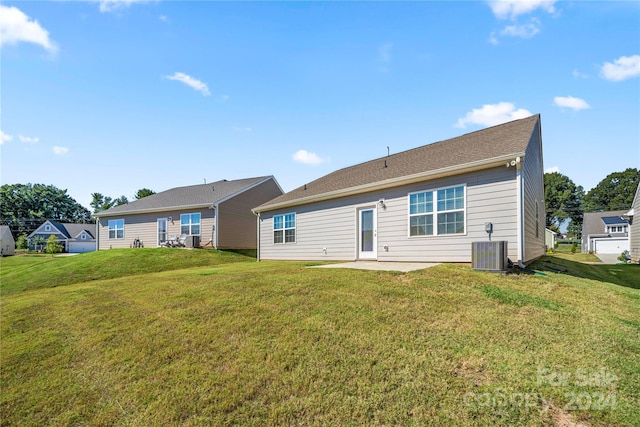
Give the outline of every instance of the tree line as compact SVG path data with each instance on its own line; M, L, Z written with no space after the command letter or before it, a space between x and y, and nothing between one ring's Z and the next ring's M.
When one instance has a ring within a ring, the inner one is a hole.
M633 168L629 168L621 172L615 172L608 175L589 191L585 192L582 186L576 184L567 176L557 172L544 174L545 199L546 211L546 224L549 229L559 232L562 224L569 220L567 232L578 237L581 233L584 213L609 211L630 209L640 180L640 170Z
M9 226L14 236L29 234L35 230L47 220L65 223L93 223L94 220L91 215L118 205L128 203L128 199L124 195L114 199L99 193L92 193L92 212L80 204L68 194L66 189L60 189L52 185L38 184L5 184L0 187L0 224ZM144 188L136 192L133 199L139 199L156 193L152 190Z

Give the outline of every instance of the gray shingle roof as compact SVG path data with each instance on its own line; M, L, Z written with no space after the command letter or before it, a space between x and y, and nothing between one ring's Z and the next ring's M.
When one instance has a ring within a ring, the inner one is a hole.
M219 201L272 177L268 176L258 177L227 181L223 180L207 184L203 184L173 188L138 200L132 201L124 205L117 206L93 215L100 217L151 211L170 210L191 207L207 207L212 205Z
M94 239L93 230L96 225L90 224L62 223L55 221L48 221L53 225L63 234L68 238L74 238L83 231L85 231Z
M338 170L278 197L254 209L258 212L273 209L285 205L292 205L296 202L304 203L306 199L331 193L421 173L434 172L439 170L461 168L466 165L510 155L519 156L524 154L536 126L540 119L538 114L529 117L420 147Z

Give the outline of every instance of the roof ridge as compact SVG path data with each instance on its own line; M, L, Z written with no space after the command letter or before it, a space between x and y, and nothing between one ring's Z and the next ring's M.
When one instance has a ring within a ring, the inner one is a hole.
M533 117L539 120L540 114L538 113L527 117L519 119L480 129L449 138L422 145L385 156L380 157L365 161L338 169L296 188L300 188L306 185L311 184L318 180L345 170L355 168L370 163L382 160L390 159L396 156L418 150L444 143L460 138L466 137L474 134L491 130L507 125L513 124L517 122L527 120Z

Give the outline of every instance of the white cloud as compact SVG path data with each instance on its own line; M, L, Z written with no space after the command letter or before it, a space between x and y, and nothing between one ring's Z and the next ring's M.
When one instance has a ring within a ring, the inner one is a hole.
M499 41L495 34L495 32L490 33L489 42L490 43L493 45L498 45L499 43Z
M54 146L52 149L55 155L64 155L68 153L69 149L66 147L58 146Z
M546 168L544 171L544 173L556 173L560 171L559 167L557 166L552 166L554 167Z
M391 54L393 46L393 44L391 43L385 43L380 46L379 45L378 52L379 58L384 62L389 62L391 59Z
M180 72L176 72L170 76L165 76L167 79L172 80L179 81L183 83L197 91L201 92L205 96L209 96L210 94L208 87L206 84L199 80L186 74Z
M589 109L590 105L582 99L570 96L565 97L554 97L553 105L561 107L572 108L570 109L576 110Z
M580 72L577 70L573 70L572 75L576 78L580 78L587 79L588 77L588 75Z
M327 162L331 159L327 158L323 158L319 157L316 153L309 152L305 150L301 149L294 153L292 157L294 161L301 163L306 164L316 165L325 162Z
M13 140L13 136L5 133L1 130L0 131L0 145L4 144L5 142L9 142Z
M18 137L22 143L37 143L39 142L39 138L35 137L31 137L20 135Z
M150 0L99 0L99 7L101 12L111 12L123 9L128 7L134 3L145 3Z
M234 126L233 129L234 131L241 132L252 132L252 128L250 127L240 127Z
M554 4L557 0L490 0L488 3L494 14L499 19L505 19L509 18L512 20L516 19L518 16L531 13L539 9L543 10L549 13L555 13L555 8Z
M527 39L531 38L540 32L539 27L540 21L534 18L530 23L522 25L510 25L506 26L502 31L501 29L500 35L505 36L519 37Z
M492 126L504 123L510 121L531 116L533 114L525 109L516 109L514 104L507 102L501 102L496 104L486 104L478 109L472 109L472 111L467 113L464 118L459 118L457 122L454 126L460 128L465 128L467 123L488 126Z
M48 31L42 27L36 20L32 20L20 10L13 6L9 7L0 5L0 46L7 44L14 45L23 42L31 43L39 45L51 53L55 53L58 49L56 44L50 39Z
M601 74L602 78L612 81L621 81L630 78L640 76L640 55L634 55L630 56L622 56L612 62L605 62L601 69Z

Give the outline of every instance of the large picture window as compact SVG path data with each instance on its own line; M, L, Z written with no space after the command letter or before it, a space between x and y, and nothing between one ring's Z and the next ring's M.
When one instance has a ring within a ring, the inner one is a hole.
M181 214L180 218L181 228L181 234L190 235L200 235L201 215L200 213L192 213L190 214Z
M277 215L273 217L274 243L295 243L296 235L296 213L289 213L291 214Z
M465 234L465 185L458 186L409 194L409 236L416 236L445 235L456 234Z
M117 219L113 220L108 220L108 233L109 239L124 239L124 219Z

